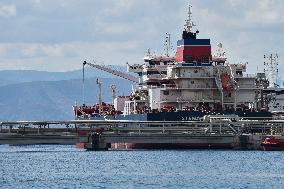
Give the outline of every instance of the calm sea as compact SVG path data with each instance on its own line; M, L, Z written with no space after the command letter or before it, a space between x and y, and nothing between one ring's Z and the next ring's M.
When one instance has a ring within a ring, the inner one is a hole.
M266 188L284 188L284 152L241 151L203 150L168 150L146 151L117 151L95 152L88 152L76 149L72 146L48 145L22 146L16 146L0 145L0 188L9 188L156 188Z

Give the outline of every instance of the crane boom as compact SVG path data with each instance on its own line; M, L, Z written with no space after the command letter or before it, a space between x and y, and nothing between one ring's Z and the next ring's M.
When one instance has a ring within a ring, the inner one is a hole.
M85 65L89 65L90 66L98 69L112 74L125 79L135 83L139 83L139 79L136 77L129 74L125 73L121 71L115 70L102 65L95 64L89 63L85 61L83 63L83 68Z

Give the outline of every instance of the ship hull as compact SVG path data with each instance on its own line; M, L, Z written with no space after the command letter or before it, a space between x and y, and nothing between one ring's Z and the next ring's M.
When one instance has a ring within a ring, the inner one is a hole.
M266 119L271 119L272 117L272 113L268 112L249 112L241 111L237 112L227 111L212 112L194 111L180 111L176 112L160 112L156 113L134 114L127 115L105 116L100 116L85 118L77 118L80 120L125 120L146 121L203 121L203 117L206 115L236 115L244 119L259 119L257 120Z
M266 145L262 145L261 148L263 151L284 151L284 144L264 144Z
M261 149L265 151L284 151L284 142L279 139L277 139L273 137L266 137L261 144Z
M231 143L187 143L112 143L111 145L111 149L115 149L119 150L123 149L125 150L138 149L232 149L232 147Z

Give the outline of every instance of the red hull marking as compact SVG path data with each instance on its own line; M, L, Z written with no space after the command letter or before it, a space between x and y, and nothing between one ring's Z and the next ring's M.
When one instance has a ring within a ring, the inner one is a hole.
M76 148L84 149L85 147L85 143L76 143Z

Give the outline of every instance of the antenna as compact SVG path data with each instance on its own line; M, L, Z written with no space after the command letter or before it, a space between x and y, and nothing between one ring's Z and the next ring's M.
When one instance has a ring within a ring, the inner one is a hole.
M147 50L147 55L151 55L151 51L149 47Z
M279 74L278 65L278 54L276 53L277 54L264 55L264 57L266 61L264 61L264 71L265 75L269 82L269 86L267 87L273 88L278 86L278 72Z
M217 55L216 53L217 57L224 58L227 56L224 54L226 54L223 48L223 44L222 43L218 43L217 46Z

